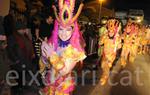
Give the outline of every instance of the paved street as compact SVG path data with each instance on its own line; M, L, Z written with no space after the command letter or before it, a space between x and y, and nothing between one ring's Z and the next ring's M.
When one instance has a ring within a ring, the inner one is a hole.
M83 68L83 71L78 76L77 85L73 95L150 95L150 89L149 91L150 85L150 72L149 74L150 68L150 56L146 55L138 55L134 63L128 63L126 67L123 69L121 69L121 67L119 63L119 60L113 68L111 72L110 77L106 85L102 86L99 84L99 80L102 72L97 68L96 67L96 61L95 57L88 58L85 62L85 64ZM31 92L35 93L36 92L37 92L36 86L35 88L31 87L26 87L28 88L23 88L25 89L24 92L28 92L32 94ZM15 93L14 95L21 95L23 94L19 94L19 92L18 89ZM17 92L18 92L18 94L16 93ZM34 94L37 95L39 94Z
M92 83L95 83L92 79L91 76L93 77L93 72L86 75L86 78L85 85L83 86L81 81L81 84L78 84L77 88L75 91L74 95L150 95L150 89L149 91L150 85L150 72L149 74L150 66L150 56L146 55L138 55L134 63L128 63L126 67L123 69L121 69L119 62L115 65L112 71L112 74L110 74L110 78L108 83L104 86L101 86L98 81L100 77L101 73L101 71L97 70L96 72L97 78L96 82L95 86L94 84L92 86ZM112 85L112 83L114 84L116 85ZM95 64L94 62L93 64Z

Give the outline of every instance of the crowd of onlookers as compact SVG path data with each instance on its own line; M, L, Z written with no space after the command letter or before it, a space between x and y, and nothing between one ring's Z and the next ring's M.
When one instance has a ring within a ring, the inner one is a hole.
M4 92L9 92L10 89L6 90L3 89L5 84L6 84L6 75L8 71L13 70L17 71L19 75L19 79L13 81L18 83L18 85L13 87L10 87L12 88L11 92L15 94L13 95L17 95L16 92L21 93L18 95L23 95L22 91L20 90L19 92L19 89L23 87L22 82L22 72L23 70L27 71L30 70L34 72L38 71L38 62L40 55L40 46L42 41L47 39L50 36L53 29L53 21L54 17L53 12L47 2L43 2L39 0L35 0L31 1L32 0L26 0L27 6L24 8L17 9L13 0L11 0L10 9L9 14L4 17L0 16L0 70L0 94L3 95ZM27 76L26 82L30 82L29 81L31 77L27 72L26 76ZM8 85L7 88L10 88Z

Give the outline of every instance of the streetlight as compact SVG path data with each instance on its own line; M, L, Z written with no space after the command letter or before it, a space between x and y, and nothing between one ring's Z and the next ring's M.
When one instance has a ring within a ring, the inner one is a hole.
M101 18L101 14L102 2L103 4L104 0L99 0L100 5L99 14L99 22Z

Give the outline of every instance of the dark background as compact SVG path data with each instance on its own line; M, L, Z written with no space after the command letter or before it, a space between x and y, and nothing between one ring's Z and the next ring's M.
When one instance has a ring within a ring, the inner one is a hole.
M117 11L119 11L126 10L124 11L131 9L143 9L145 14L146 19L147 18L150 17L150 0L105 0L104 4L102 5L105 7L109 8L113 8ZM92 0L85 0L85 2L94 1Z
M150 0L104 0L103 6L108 8L115 9L115 11L128 11L130 9L143 9L144 10L145 18L148 20L150 20ZM46 5L50 6L55 2L58 0L44 0ZM82 1L84 1L84 3L90 2L91 1L95 1L93 0L76 0L77 2L75 3L79 3L77 5Z

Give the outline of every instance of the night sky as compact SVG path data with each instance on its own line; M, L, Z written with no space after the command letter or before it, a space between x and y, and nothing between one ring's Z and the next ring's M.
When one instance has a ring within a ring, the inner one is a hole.
M105 0L104 4L102 5L105 7L109 8L113 8L117 11L119 11L131 9L143 9L145 14L145 17L150 19L150 0ZM90 1L94 1L92 0L85 0L86 2Z
M150 0L105 0L104 4L103 2L103 7L111 8L112 9L113 8L117 11L124 11L122 10L128 11L130 9L143 9L145 14L145 18L149 20L150 20ZM86 4L86 2L94 1L95 0L83 0ZM51 1L51 3L54 1L58 1L56 0L45 0L47 1ZM82 0L76 0L77 2L81 2Z
M113 0L112 4L114 5L115 9L123 10L132 9L143 9L145 13L145 16L150 16L150 0Z

